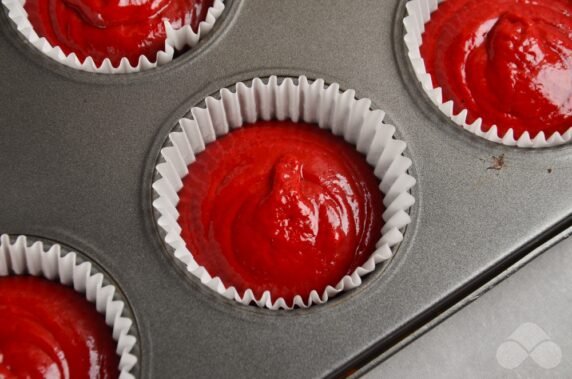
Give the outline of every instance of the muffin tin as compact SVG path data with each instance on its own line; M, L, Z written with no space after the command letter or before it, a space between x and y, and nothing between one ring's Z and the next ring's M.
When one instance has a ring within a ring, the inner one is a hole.
M0 179L0 233L33 235L53 240L83 252L110 274L130 303L140 336L139 377L323 377L343 375L391 346L462 297L572 221L572 145L536 150L512 148L486 141L463 130L438 112L419 87L406 57L403 40L404 1L309 2L305 1L230 0L211 34L194 49L165 66L142 73L114 76L85 73L59 65L35 50L13 29L4 11L0 12ZM386 111L386 122L396 126L396 137L409 144L405 154L414 161L410 172L418 181L412 192L417 200L410 213L412 220L391 263L368 276L361 287L336 297L323 306L277 312L236 304L213 293L179 269L168 255L153 221L151 182L160 149L178 119L207 96L236 82L273 75L298 77L303 74L310 79L321 78L356 90L356 97L373 99L372 108Z

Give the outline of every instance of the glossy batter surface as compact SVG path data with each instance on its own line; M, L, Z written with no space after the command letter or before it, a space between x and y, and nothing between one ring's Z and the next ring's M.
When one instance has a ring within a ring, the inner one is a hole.
M83 296L70 288L48 280L29 276L12 276L0 278L0 376L5 379L28 378L32 379L47 378L51 379L70 378L104 378L115 379L119 376L118 368L119 360L115 350L116 344L112 337L112 330L106 325L104 316L98 313L94 305L88 302Z
M555 132L563 133L572 126L572 0L447 0L440 4L426 25L421 51L427 70L432 76L434 86L442 87L444 100L454 100L455 110L469 109L469 123L482 116L484 131L496 124L501 136L510 128L514 129L517 139L527 130L533 139L540 131L544 131L547 138Z
M383 205L379 182L363 156L341 138L314 125L274 121L257 123L237 130L208 145L205 151L197 155L197 161L189 165L189 174L185 177L178 207L183 237L197 262L205 267L212 276L219 276L226 286L235 286L240 293L249 288L259 297L266 289L271 292L273 299L283 297L289 304L295 295L306 297L314 289L320 294L329 285L335 286L344 275L350 274L370 256L381 234Z
M25 7L30 21L38 35L45 38L54 46L60 46L65 54L75 53L82 62L90 55L98 66L105 58L109 58L115 67L119 64L122 57L127 57L132 65L136 66L141 55L145 55L151 62L155 62L157 52L165 48L166 33L164 22L169 21L175 29L189 24L196 32L200 22L204 20L209 7L213 4L214 0L26 0Z

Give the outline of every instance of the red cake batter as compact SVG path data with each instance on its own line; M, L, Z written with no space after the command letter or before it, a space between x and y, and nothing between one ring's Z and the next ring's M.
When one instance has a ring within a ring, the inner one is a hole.
M327 285L335 286L344 275L350 274L367 260L374 250L381 233L383 205L378 180L363 156L341 138L314 125L274 121L257 123L232 132L209 145L189 167L189 174L185 177L178 207L183 237L197 262L205 267L211 275L220 277L227 286L235 286L240 293L249 288L258 296L268 289L274 298L283 297L289 304L295 295L301 295L305 300L312 290L322 292Z
M137 65L140 56L145 55L150 61L155 62L157 52L164 49L166 36L164 21L169 21L175 29L189 24L197 32L199 23L205 19L208 10L215 0L26 0L25 7L32 25L39 36L44 37L54 46L60 46L65 54L75 53L82 62L90 55L98 66L105 58L109 58L114 66L118 65L122 57L127 57L133 66Z
M527 130L533 139L540 131L544 131L547 138L555 132L565 133L572 125L572 1L566 0L447 0L440 4L426 25L421 51L427 70L432 76L434 86L442 88L445 101L453 100L456 112L467 108L469 112L469 123L482 116L485 131L496 123L501 137L510 128L514 129L517 140Z
M96 311L95 305L91 304L80 294L70 288L48 280L29 276L11 276L0 278L0 377L7 379L27 378L34 379L86 378L115 379L119 376L118 368L119 360L115 351L116 344L112 337L112 330L106 325L104 317Z

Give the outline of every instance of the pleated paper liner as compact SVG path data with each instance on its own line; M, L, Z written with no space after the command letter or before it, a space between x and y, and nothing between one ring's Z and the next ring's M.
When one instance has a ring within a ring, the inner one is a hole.
M124 302L117 297L117 290L113 285L104 283L104 275L96 270L92 263L72 251L68 251L59 244L46 244L41 240L21 235L12 237L5 234L0 236L0 277L19 275L30 275L47 279L71 287L77 292L85 296L88 301L94 305L94 309L105 317L106 324L112 329L112 335L117 344L116 352L119 357L119 365L120 379L130 379L135 378L133 372L137 364L137 358L134 352L137 341L131 330L134 322L124 313L126 306Z
M152 185L155 198L153 204L156 211L156 220L166 245L176 259L183 263L187 270L209 288L228 299L233 299L242 304L254 304L274 310L279 309L306 308L314 304L323 304L336 295L361 285L363 276L373 271L377 265L390 259L396 247L403 239L403 230L411 221L408 211L415 201L410 192L416 181L407 173L413 162L403 155L407 143L394 138L395 127L384 123L384 111L370 109L371 103L369 99L356 99L354 90L341 91L336 83L325 85L323 80L308 81L304 75L296 79L286 78L280 82L275 75L266 82L257 77L250 85L239 81L234 87L221 89L218 97L206 97L204 108L192 107L189 118L180 119L175 131L169 134L167 144L161 151L159 162L156 167L157 179ZM384 196L383 202L385 209L383 214L384 226L375 250L364 264L332 285L314 290L306 298L296 295L291 305L283 298L273 298L269 291L265 291L260 297L256 297L251 289L241 292L212 273L196 262L181 236L177 207L183 178L188 174L188 166L195 161L195 156L208 148L208 144L242 126L261 120L271 119L310 123L342 137L364 155L381 182L380 189Z
M90 72L106 74L132 73L149 70L170 63L175 57L175 53L186 48L193 48L205 36L210 33L217 20L225 8L223 0L215 0L212 6L208 9L205 20L201 21L196 32L188 25L176 29L172 27L170 23L165 22L166 34L167 34L163 50L158 51L154 60L149 60L144 54L139 57L137 65L133 66L126 57L122 58L118 66L114 66L109 58L104 59L100 66L96 64L92 57L87 57L84 61L80 61L75 53L65 54L60 47L54 46L45 38L38 35L29 20L27 12L24 8L25 0L1 0L15 26L22 36L41 52L52 59L62 64L75 69Z
M416 76L424 92L438 109L456 124L462 127L467 131L485 139L508 146L515 146L525 148L540 148L560 145L572 141L572 126L563 134L556 132L547 138L544 132L540 132L532 138L528 131L523 133L517 140L514 136L514 131L511 127L504 135L500 134L496 124L485 131L482 126L483 122L480 117L470 124L467 122L468 110L463 108L455 114L453 101L447 101L443 98L442 89L434 87L431 75L427 72L423 58L420 52L425 25L429 22L432 13L436 10L442 1L434 0L411 0L406 5L406 17L404 18L405 34L404 38L409 58Z

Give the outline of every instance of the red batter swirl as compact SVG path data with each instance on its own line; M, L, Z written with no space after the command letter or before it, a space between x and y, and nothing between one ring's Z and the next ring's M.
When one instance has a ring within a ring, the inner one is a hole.
M555 132L563 133L572 127L572 0L447 0L439 5L426 26L421 51L427 70L432 76L434 86L442 87L444 100L453 100L456 112L467 108L469 112L469 123L482 116L484 131L496 124L501 136L510 128L514 129L516 140L527 130L533 138L542 130L547 138Z
M112 337L112 330L106 325L104 317L97 312L94 305L72 289L51 281L34 277L20 276L0 278L0 377L7 379L26 378L35 379L94 378L117 378L119 360L115 351L116 345Z
M240 294L250 287L258 297L268 289L274 298L283 297L289 304L295 295L301 295L305 301L312 289L320 293L329 285L335 286L344 275L350 274L368 259L381 235L383 204L378 180L362 155L342 139L314 125L275 121L257 123L235 131L209 145L189 167L189 173L179 194L180 200L178 207L183 237L197 262L205 267L212 276L218 276L228 286L235 286Z
M96 64L100 65L105 58L109 58L115 67L123 57L127 57L132 65L136 66L141 55L145 55L151 62L155 62L157 52L165 48L166 31L164 25L167 20L176 29L189 24L197 32L199 23L205 19L208 8L212 6L214 0L26 0L25 7L32 25L39 36L44 37L54 46L60 46L65 54L75 53L82 63L88 55L93 58Z

